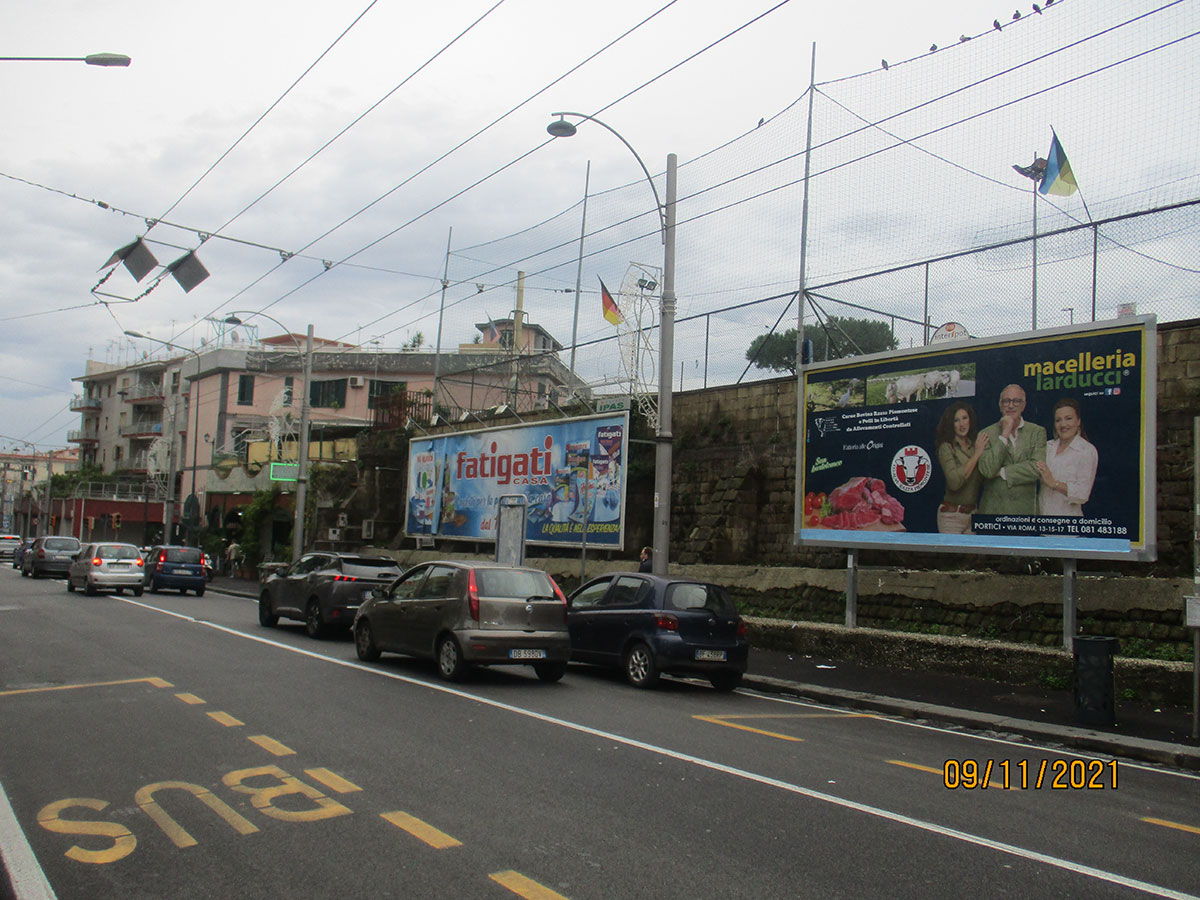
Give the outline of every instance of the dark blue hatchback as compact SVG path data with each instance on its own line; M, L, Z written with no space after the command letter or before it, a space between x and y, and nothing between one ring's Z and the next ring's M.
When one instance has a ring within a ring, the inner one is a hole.
M182 594L192 589L198 597L204 595L206 584L206 577L203 551L195 547L166 545L153 547L146 557L146 566L145 584L151 592L156 593L165 588L179 590Z
M745 626L727 592L719 586L693 580L636 573L615 573L596 578L583 585L567 599L572 661L619 667L633 686L645 688L656 684L661 674L686 674L706 678L719 690L733 690L747 669L748 651Z

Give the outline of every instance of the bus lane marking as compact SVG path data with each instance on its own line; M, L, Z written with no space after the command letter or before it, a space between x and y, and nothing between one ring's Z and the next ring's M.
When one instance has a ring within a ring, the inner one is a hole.
M207 702L193 693L175 693L176 698L185 703L191 705L199 705L204 704Z
M243 726L244 723L228 713L221 711L206 713L210 718L222 725L229 727Z
M945 776L944 769L931 767L900 760L883 760L888 764L906 768L922 772ZM994 789L996 788L1003 789L1003 785L989 782L986 787ZM1008 790L1017 790L1017 788L1009 787Z
M158 677L145 677L112 681L51 686L0 691L0 697L70 690L144 683L159 688L168 688L174 686L168 682Z
M362 788L326 768L305 769L305 774L317 782L338 793L342 794L362 791Z
M1200 827L1192 826L1152 817L1141 817L1141 821L1151 824L1200 835Z
M427 823L403 811L394 811L380 814L381 818L422 841L435 849L446 849L462 846L461 842Z
M265 735L257 735L247 738L253 743L270 753L276 756L283 756L294 755L295 751L278 741Z
M568 900L564 896L515 871L510 870L489 875L491 879L526 900Z

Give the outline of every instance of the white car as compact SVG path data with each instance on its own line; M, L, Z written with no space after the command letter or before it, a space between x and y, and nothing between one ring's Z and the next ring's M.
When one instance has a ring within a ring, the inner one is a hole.
M135 596L141 596L144 590L145 562L138 548L131 544L108 542L86 544L75 557L68 570L67 577L67 590L72 593L79 587L88 595L94 595L100 590L114 590L120 594L128 587Z

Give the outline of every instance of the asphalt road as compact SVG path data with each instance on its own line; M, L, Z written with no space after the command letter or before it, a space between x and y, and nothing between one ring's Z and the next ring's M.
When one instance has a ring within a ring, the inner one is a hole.
M575 667L560 684L542 685L528 668L486 670L459 687L440 683L429 663L385 655L377 664L359 664L349 638L311 641L298 625L262 629L252 601L218 594L83 597L55 579L34 581L2 568L0 593L0 846L19 898L385 897L548 898L1067 897L1194 896L1200 894L1200 778L1186 774L829 708L749 691L721 694L700 682L665 679L661 690L636 691L606 673ZM946 788L945 778L967 782L991 760L991 788Z

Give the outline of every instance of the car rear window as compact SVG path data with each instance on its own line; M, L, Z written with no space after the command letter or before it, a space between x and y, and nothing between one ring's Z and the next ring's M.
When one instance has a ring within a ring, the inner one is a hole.
M715 585L690 583L676 583L668 586L665 601L667 608L682 611L703 609L720 614L736 615L736 606L727 593L721 588Z
M97 548L96 555L102 559L134 559L139 558L140 554L137 548L132 546L112 545L101 545Z
M21 538L14 536L0 536L0 544L9 545L19 545L21 542Z
M198 548L165 548L160 552L165 552L166 556L166 561L176 563L182 563L199 564L202 560L202 551Z
M47 538L44 543L44 548L50 550L78 550L80 546L78 541L73 538Z
M386 558L360 557L343 557L341 561L341 569L344 574L356 577L375 578L399 575L400 571L399 565L394 561Z
M536 571L497 569L476 569L475 574L477 587L481 596L496 598L507 598L526 599L532 597L555 597L555 592L549 578L544 572Z

